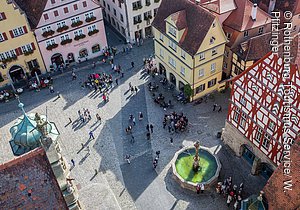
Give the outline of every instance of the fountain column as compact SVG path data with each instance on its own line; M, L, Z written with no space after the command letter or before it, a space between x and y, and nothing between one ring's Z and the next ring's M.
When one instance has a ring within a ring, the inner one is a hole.
M199 165L200 160L199 155L199 149L200 145L199 141L196 141L194 145L196 153L195 153L193 166L193 170L196 172L198 171L200 166Z

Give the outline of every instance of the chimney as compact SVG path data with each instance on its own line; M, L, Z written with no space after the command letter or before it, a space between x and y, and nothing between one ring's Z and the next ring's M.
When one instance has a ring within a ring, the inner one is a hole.
M195 0L196 5L200 5L200 1L202 0Z
M269 14L271 14L275 7L276 1L277 0L270 0L268 11Z
M251 15L252 20L255 21L256 20L257 10L257 3L254 3L252 8Z

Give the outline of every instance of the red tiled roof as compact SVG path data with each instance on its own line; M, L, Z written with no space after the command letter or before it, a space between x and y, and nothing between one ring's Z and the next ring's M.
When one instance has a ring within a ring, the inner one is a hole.
M289 11L293 12L293 15L299 14L300 12L300 0L277 0L275 6L274 10L277 11ZM269 4L270 4L270 0L250 0L254 3L256 2L260 8L264 10L266 12L268 12Z
M182 48L191 55L195 55L204 39L214 20L215 20L215 16L210 13L203 8L188 0L162 0L161 4L156 15L152 24L157 30L166 35L166 24L165 19L171 15L179 11L186 10L186 22L187 26L185 30L185 33L178 44Z
M218 14L222 14L233 10L236 9L235 3L234 0L203 0L205 1L201 1L201 5L209 10L214 12Z
M46 155L44 149L40 147L4 164L0 164L0 209L36 209L51 210L55 209L64 210L68 209L56 179Z
M174 12L171 16L171 18L175 23L178 30L181 30L187 27L186 15L186 11L184 10L180 10L182 11L179 11L175 13Z
M271 16L259 8L257 8L257 13L255 22L251 17L251 13L253 5L249 0L236 0L235 3L236 3L237 9L233 11L223 23L224 26L227 26L232 28L238 31L244 31L253 28L259 27L271 22Z
M32 29L35 29L38 24L41 17L43 13L45 7L48 0L13 0L20 8L22 10L25 12L28 19L30 25Z
M267 183L263 190L265 193L265 197L267 198L269 209L278 209L295 210L300 208L300 180L299 176L300 168L300 136L291 148L290 152L290 156L291 163L290 161L291 166L288 168L291 170L290 177L289 177L283 173L284 167L284 162L282 162L270 178ZM292 190L284 190L284 182L292 179ZM286 167L288 163L286 160Z

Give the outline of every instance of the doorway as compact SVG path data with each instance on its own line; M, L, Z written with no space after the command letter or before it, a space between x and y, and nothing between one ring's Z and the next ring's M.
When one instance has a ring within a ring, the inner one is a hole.
M21 67L17 65L13 65L9 70L9 74L11 79L13 82L17 82L23 79L25 75L25 72L22 67Z

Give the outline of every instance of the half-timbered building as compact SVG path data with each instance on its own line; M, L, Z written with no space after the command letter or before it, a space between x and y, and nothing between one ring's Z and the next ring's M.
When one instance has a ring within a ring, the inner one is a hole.
M271 175L273 170L279 165L283 157L283 149L284 139L288 137L295 139L300 129L300 77L297 65L290 64L290 72L289 76L291 85L287 86L284 77L285 71L283 59L270 52L242 73L232 79L232 86L229 109L224 131L222 137L224 142L230 146L238 156L243 156L252 166L252 174L256 174L261 173L267 177Z

